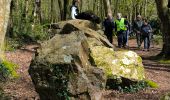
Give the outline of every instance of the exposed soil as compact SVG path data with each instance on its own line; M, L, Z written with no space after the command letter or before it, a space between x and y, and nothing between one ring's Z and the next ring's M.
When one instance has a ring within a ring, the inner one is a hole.
M129 49L134 51L138 53L143 59L143 63L145 67L146 77L146 78L158 83L159 87L160 88L154 89L150 89L142 90L136 93L130 93L132 94L124 93L120 93L116 91L112 90L105 91L104 94L104 98L107 100L157 100L161 97L160 96L168 92L170 92L170 65L164 64L160 64L156 61L152 59L151 58L156 55L161 51L161 47L157 46L154 46L156 47L150 49L150 51L143 51L136 48L136 41L133 39L129 41L130 48ZM38 100L39 98L38 94L36 93L30 77L28 73L28 69L31 61L34 54L34 52L33 48L37 47L34 45L29 45L23 48L26 48L22 50L17 50L14 52L6 52L6 57L11 61L19 65L19 67L17 70L17 71L21 78L6 82L3 87L3 88L6 94L12 96L12 100Z
M28 73L28 69L31 62L32 58L34 54L34 49L32 48L38 47L35 45L29 45L23 48L25 49L22 50L17 50L13 52L6 52L6 57L9 61L13 61L12 62L17 64L20 67L17 69L17 73L18 73L20 77L17 79L16 79L9 81L6 82L3 87L4 91L7 95L12 96L11 99L14 100L38 100L39 98L38 94L35 91L34 86L30 77Z

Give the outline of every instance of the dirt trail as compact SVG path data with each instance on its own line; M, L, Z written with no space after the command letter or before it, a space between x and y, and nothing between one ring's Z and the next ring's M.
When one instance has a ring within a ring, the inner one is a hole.
M158 82L159 88L157 89L149 89L140 91L136 93L130 94L126 94L124 93L122 94L116 91L110 91L112 90L106 91L104 92L104 96L106 100L157 100L161 97L160 96L168 92L170 92L170 65L160 64L159 63L155 61L150 59L150 57L157 55L161 50L161 47L157 46L156 45L153 49L152 47L149 52L145 52L136 48L136 42L134 39L129 41L130 48L129 49L134 51L138 53L143 59L143 63L145 67L146 77L146 78L155 81L157 84ZM18 70L16 71L20 74L20 78L16 80L11 81L6 83L4 87L5 92L10 95L13 96L14 100L37 100L39 99L38 95L35 91L34 87L31 81L30 77L28 73L28 69L33 55L33 50L30 48L34 48L34 46L26 46L27 50L18 50L14 52L8 52L6 53L6 57L11 61L19 65L20 66Z
M38 100L39 98L38 94L35 91L34 86L28 73L28 69L32 59L34 52L33 52L34 50L30 48L34 48L36 46L32 45L30 46L25 47L28 49L24 50L17 50L13 52L6 52L6 58L10 61L11 61L19 66L18 70L17 68L17 73L18 73L20 77L18 79L12 80L4 84L4 89L5 93L11 96L12 96L12 100Z
M169 85L170 81L170 64L161 64L157 61L152 59L154 58L153 57L160 53L161 51L161 47L159 46L152 47L152 44L149 52L140 50L133 50L136 52L143 58L143 62L146 72L146 77L149 79L154 81L158 83L160 87L158 90L161 92L162 91L169 91L170 93L170 83ZM131 40L130 43L131 46L135 47L135 40Z

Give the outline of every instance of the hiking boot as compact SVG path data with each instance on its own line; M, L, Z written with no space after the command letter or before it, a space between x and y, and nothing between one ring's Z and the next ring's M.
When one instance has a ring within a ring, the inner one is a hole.
M143 51L148 51L148 49L143 49Z

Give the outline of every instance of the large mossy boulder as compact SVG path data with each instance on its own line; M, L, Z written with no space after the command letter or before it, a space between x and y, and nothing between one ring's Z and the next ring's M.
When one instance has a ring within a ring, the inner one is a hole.
M101 91L105 89L107 79L111 78L116 75L129 79L135 79L136 81L144 79L144 71L141 59L137 54L131 51L114 51L113 46L97 29L99 29L98 25L96 25L88 21L82 20L71 20L57 23L59 28L53 31L55 36L49 40L42 43L40 48L37 52L30 66L29 72L33 82L35 86L36 91L39 93L41 100L62 100L66 99L77 100L99 100L102 96Z
M96 65L100 68L104 70L108 78L115 78L114 76L122 77L127 78L131 80L143 80L145 78L144 71L144 70L141 57L136 54L135 52L131 51L112 51L114 50L103 46L96 46L91 48L91 55L94 60Z

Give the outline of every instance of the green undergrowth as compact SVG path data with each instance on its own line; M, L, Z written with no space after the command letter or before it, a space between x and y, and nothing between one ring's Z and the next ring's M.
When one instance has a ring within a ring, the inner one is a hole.
M170 59L165 58L164 56L158 56L160 55L156 56L156 59L159 63L164 64L170 64Z
M15 64L6 60L4 60L0 62L0 78L1 82L3 80L5 80L9 78L18 78L19 76L16 71L16 70L18 66Z
M160 100L170 100L170 92L168 93L164 94L166 95L161 96Z
M122 80L119 78L115 80L110 79L112 80L108 80L106 86L107 84L106 88L108 89L112 89L117 90L124 93L134 93L147 88L157 88L159 87L158 84L150 80L144 80L136 82L133 82L129 80Z
M162 36L160 35L154 35L151 41L152 44L152 42L156 45L161 45L163 43Z
M20 47L22 43L19 41L15 39L7 38L5 42L4 49L6 51L14 51L19 47Z
M170 64L170 60L160 60L159 62L162 64Z
M159 86L156 82L149 80L143 80L147 83L148 87L154 88L158 88Z
M161 64L170 64L170 58L166 58L164 55L160 54L156 55L158 56L151 56L150 59L160 63Z

